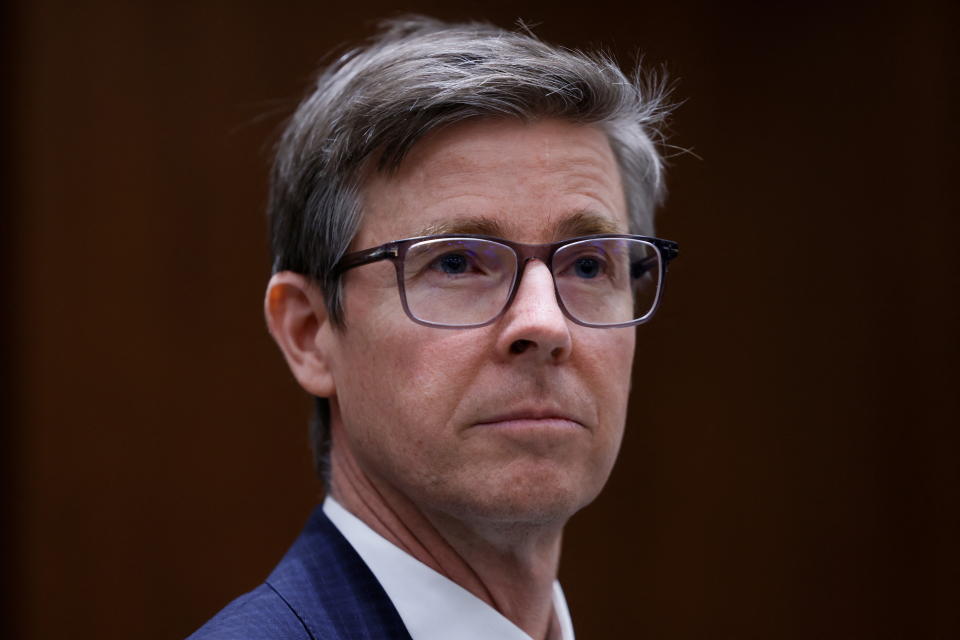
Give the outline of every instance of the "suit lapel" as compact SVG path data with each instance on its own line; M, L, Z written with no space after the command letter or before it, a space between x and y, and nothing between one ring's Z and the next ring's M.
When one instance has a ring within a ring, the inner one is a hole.
M383 589L367 566L318 506L311 516L304 530L266 582L288 605L301 620L315 640L325 640L335 638L373 640L411 640L402 620Z

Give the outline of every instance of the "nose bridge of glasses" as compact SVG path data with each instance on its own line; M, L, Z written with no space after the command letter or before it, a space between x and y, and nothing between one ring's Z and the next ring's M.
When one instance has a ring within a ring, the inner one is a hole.
M553 245L513 244L512 247L517 256L518 262L518 269L516 285L518 288L529 263L534 262L539 262L546 266L549 271L551 264L551 258L554 251Z
M516 244L512 246L517 255L521 267L525 268L527 263L533 260L538 260L549 266L551 257L554 250L554 245L538 245Z
M516 277L515 287L506 306L513 307L516 303L518 298L526 296L534 295L537 305L543 304L560 306L557 294L555 281L548 262L543 257L536 255L528 255L520 258L520 263ZM546 273L541 276L527 274L528 266L534 268L539 261ZM528 291L531 286L536 287L536 291ZM520 292L527 289L524 293Z
M554 247L551 245L528 244L514 243L510 242L505 244L511 248L516 256L517 262L514 283L514 289L511 296L511 303L513 297L517 292L523 279L528 263L538 261L550 268L550 263Z
M541 262L551 274L550 278L554 296L556 296L556 286L553 280L552 269L552 257L556 250L556 245L552 244L513 244L512 247L518 257L518 266L515 283L514 296L518 293L525 272L529 263L534 262Z

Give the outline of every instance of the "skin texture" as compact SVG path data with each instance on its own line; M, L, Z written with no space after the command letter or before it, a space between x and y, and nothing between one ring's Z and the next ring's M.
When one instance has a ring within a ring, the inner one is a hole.
M558 308L550 272L541 261L528 262L514 303L500 319L486 327L463 330L428 328L407 319L401 308L393 265L386 261L347 271L344 284L345 328L331 326L316 287L297 274L277 273L267 290L267 320L296 377L309 392L331 399L332 495L387 539L490 603L536 639L557 634L549 592L558 567L562 529L568 518L595 498L607 480L622 440L634 347L634 329L592 329L571 323ZM364 219L351 251L429 232L479 232L527 243L545 243L586 233L628 231L620 173L606 137L595 127L558 121L477 120L448 127L419 141L394 175L373 174L363 189Z

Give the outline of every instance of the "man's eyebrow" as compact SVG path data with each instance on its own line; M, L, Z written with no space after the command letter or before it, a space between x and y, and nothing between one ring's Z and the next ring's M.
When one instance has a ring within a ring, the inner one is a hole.
M628 232L621 225L607 217L587 210L573 213L562 220L556 227L555 236L557 240L579 236L599 234L620 234Z
M626 233L625 229L608 217L586 210L582 210L574 213L562 219L556 227L553 235L556 240L579 236L612 233ZM506 231L503 226L498 220L482 216L464 218L434 222L422 228L416 236L425 236L447 234L467 234L486 235L496 237L506 237Z
M432 223L421 229L417 236L449 234L471 234L503 237L503 229L501 224L496 220L482 216L473 217L442 221Z

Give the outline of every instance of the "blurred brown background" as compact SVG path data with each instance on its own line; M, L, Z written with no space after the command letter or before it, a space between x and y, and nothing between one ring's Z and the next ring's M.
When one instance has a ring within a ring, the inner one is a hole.
M264 329L259 305L268 270L263 210L270 142L326 51L371 33L375 19L404 9L449 18L486 18L507 26L522 16L546 39L582 48L604 43L628 64L639 50L651 66L666 63L685 102L673 118L672 144L695 151L672 159L671 194L658 231L682 245L660 316L639 330L634 399L622 458L606 493L569 526L561 575L580 638L960 638L958 471L958 214L951 193L957 166L957 10L954 3L676 2L558 4L546 1L272 2L139 2L22 0L3 4L4 87L2 216L4 416L3 638L181 639L233 597L259 583L290 543L322 490L312 476L305 434L309 403L293 382Z

